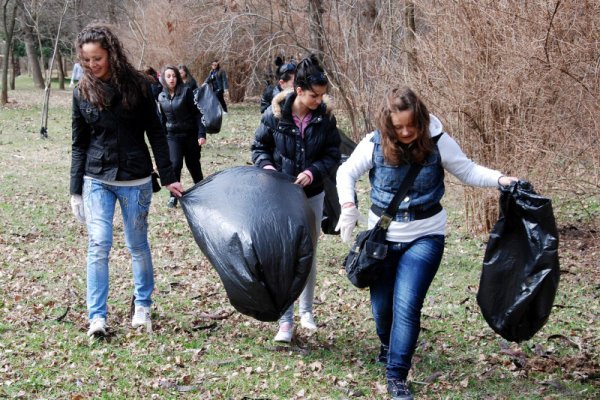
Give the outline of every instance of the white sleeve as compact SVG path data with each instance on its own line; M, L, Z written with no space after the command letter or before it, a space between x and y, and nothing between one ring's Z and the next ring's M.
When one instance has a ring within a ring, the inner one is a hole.
M449 134L444 133L438 141L438 148L440 152L443 167L455 176L462 182L471 186L488 187L498 186L498 179L502 176L501 172L478 165L466 156L456 141L449 135Z
M372 157L374 145L371 141L373 133L371 133L361 140L348 159L348 160L341 164L337 172L336 179L339 201L341 205L348 202L355 203L355 189L356 181L366 172L372 168Z

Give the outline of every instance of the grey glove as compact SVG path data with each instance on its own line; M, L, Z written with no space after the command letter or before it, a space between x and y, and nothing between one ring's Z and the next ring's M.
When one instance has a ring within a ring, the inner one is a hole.
M335 231L340 231L340 236L343 242L348 244L352 244L352 236L353 230L356 225L358 221L365 222L366 220L360 213L358 209L354 206L352 207L342 208L338 223L335 228Z
M85 223L85 214L84 209L83 200L81 195L73 194L71 197L70 201L73 215L74 215L79 222L84 223Z

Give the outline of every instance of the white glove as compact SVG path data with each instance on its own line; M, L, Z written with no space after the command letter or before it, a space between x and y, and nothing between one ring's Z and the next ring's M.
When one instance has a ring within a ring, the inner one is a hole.
M82 223L85 223L85 216L84 209L83 200L81 195L80 195L75 194L71 195L70 203L71 203L72 212L78 221Z
M348 244L352 244L352 236L353 230L359 220L364 223L365 219L360 213L358 209L354 206L350 207L342 208L338 223L335 228L335 231L340 231L340 236L343 242Z

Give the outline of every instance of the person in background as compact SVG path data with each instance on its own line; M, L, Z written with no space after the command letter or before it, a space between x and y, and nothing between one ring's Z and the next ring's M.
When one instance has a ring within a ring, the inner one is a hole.
M203 178L200 160L201 156L201 146L206 143L206 131L201 119L202 115L194 103L193 89L184 84L178 68L171 66L165 66L161 74L161 79L164 90L158 95L158 100L162 122L166 129L169 147L170 157L176 179L180 180L184 159L194 183L200 182ZM173 209L177 204L177 196L171 195L166 206Z
M272 99L281 91L293 88L296 69L296 64L292 63L284 64L281 58L277 56L275 63L277 66L276 72L277 84L271 88L271 93L265 92L261 98L260 110L262 114L271 104Z
M220 68L219 60L214 60L211 64L211 70L204 83L210 84L213 91L217 97L220 103L225 114L227 114L227 105L224 99L224 93L228 88L228 82L226 72Z
M73 88L75 83L77 83L81 78L83 74L83 68L82 68L80 63L76 62L73 66L69 87Z
M302 60L297 67L293 89L281 92L274 98L271 106L264 112L252 146L252 159L254 164L261 168L280 171L294 178L296 183L302 187L308 199L308 203L314 214L315 222L314 238L319 238L324 199L323 179L338 165L341 158L339 147L341 140L336 121L326 94L329 81L316 56L311 56ZM312 267L305 287L300 296L299 304L300 322L303 328L311 330L317 329L313 314L313 306L317 269L316 245L315 247ZM274 340L280 342L291 342L294 329L294 303L279 320L279 329Z
M412 163L421 163L423 166L400 206L387 232L388 252L383 264L383 272L370 287L370 295L376 331L381 343L378 361L386 364L387 389L393 400L405 400L413 398L406 381L420 330L421 309L429 287L439 267L444 249L447 215L440 202L444 194L444 170L451 173L464 183L472 186L493 187L509 184L518 179L478 165L469 159L450 135L445 133L439 119L429 112L426 106L412 90L407 88L395 88L387 92L383 98L376 119L377 130L367 135L357 146L347 161L340 166L337 173L337 189L342 211L336 230L340 230L342 241L352 244L352 232L360 216L355 204L355 185L360 176L369 171L371 206L368 219L369 228L373 227L394 196ZM436 144L432 138L440 136Z
M113 237L113 219L117 201L120 205L126 245L131 255L134 284L135 311L131 323L134 328L144 326L151 332L151 318L150 311L154 281L152 257L148 241L148 214L152 197L151 177L153 165L146 139L150 145L162 182L174 196L182 196L183 188L175 177L169 157L167 140L156 111L156 106L146 77L129 63L119 40L108 27L100 24L92 24L83 29L77 36L76 43L79 59L84 68L84 73L73 93L72 120L72 155L70 175L71 209L78 220L86 223L88 235L87 274L87 305L90 323L87 336L102 336L106 334L107 302L109 287L109 258Z
M147 67L144 71L150 83L153 96L156 101L158 99L158 95L162 92L163 89L161 83L160 83L157 71L153 68L151 67Z
M183 64L179 64L178 67L179 73L181 77L181 79L184 85L188 86L192 91L196 89L198 87L197 83L195 79L190 72L187 66Z

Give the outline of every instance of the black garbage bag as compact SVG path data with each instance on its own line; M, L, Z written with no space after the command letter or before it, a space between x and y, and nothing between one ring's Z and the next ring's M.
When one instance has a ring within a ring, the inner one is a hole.
M218 273L233 307L240 312L262 321L276 321L299 296L304 287L311 268L317 238L313 236L314 218L302 188L292 183L291 179L284 174L252 167L235 167L211 175L184 193L180 202L196 242Z
M335 231L341 212L341 207L339 203L339 198L337 194L336 179L337 168L334 169L329 176L324 177L323 181L325 194L322 220L321 227L323 233L333 235L339 235L339 231ZM340 149L342 156L340 164L346 161L356 146L356 143L342 132L340 129L339 131L341 138Z
M194 90L194 101L197 107L200 111L202 115L202 123L204 124L207 133L212 134L220 132L222 121L222 109L218 99L208 84L204 84Z
M490 327L507 340L517 342L530 339L548 320L559 283L558 235L550 199L538 195L529 182L520 181L500 189L500 218L492 229L485 253L477 299L483 315Z

